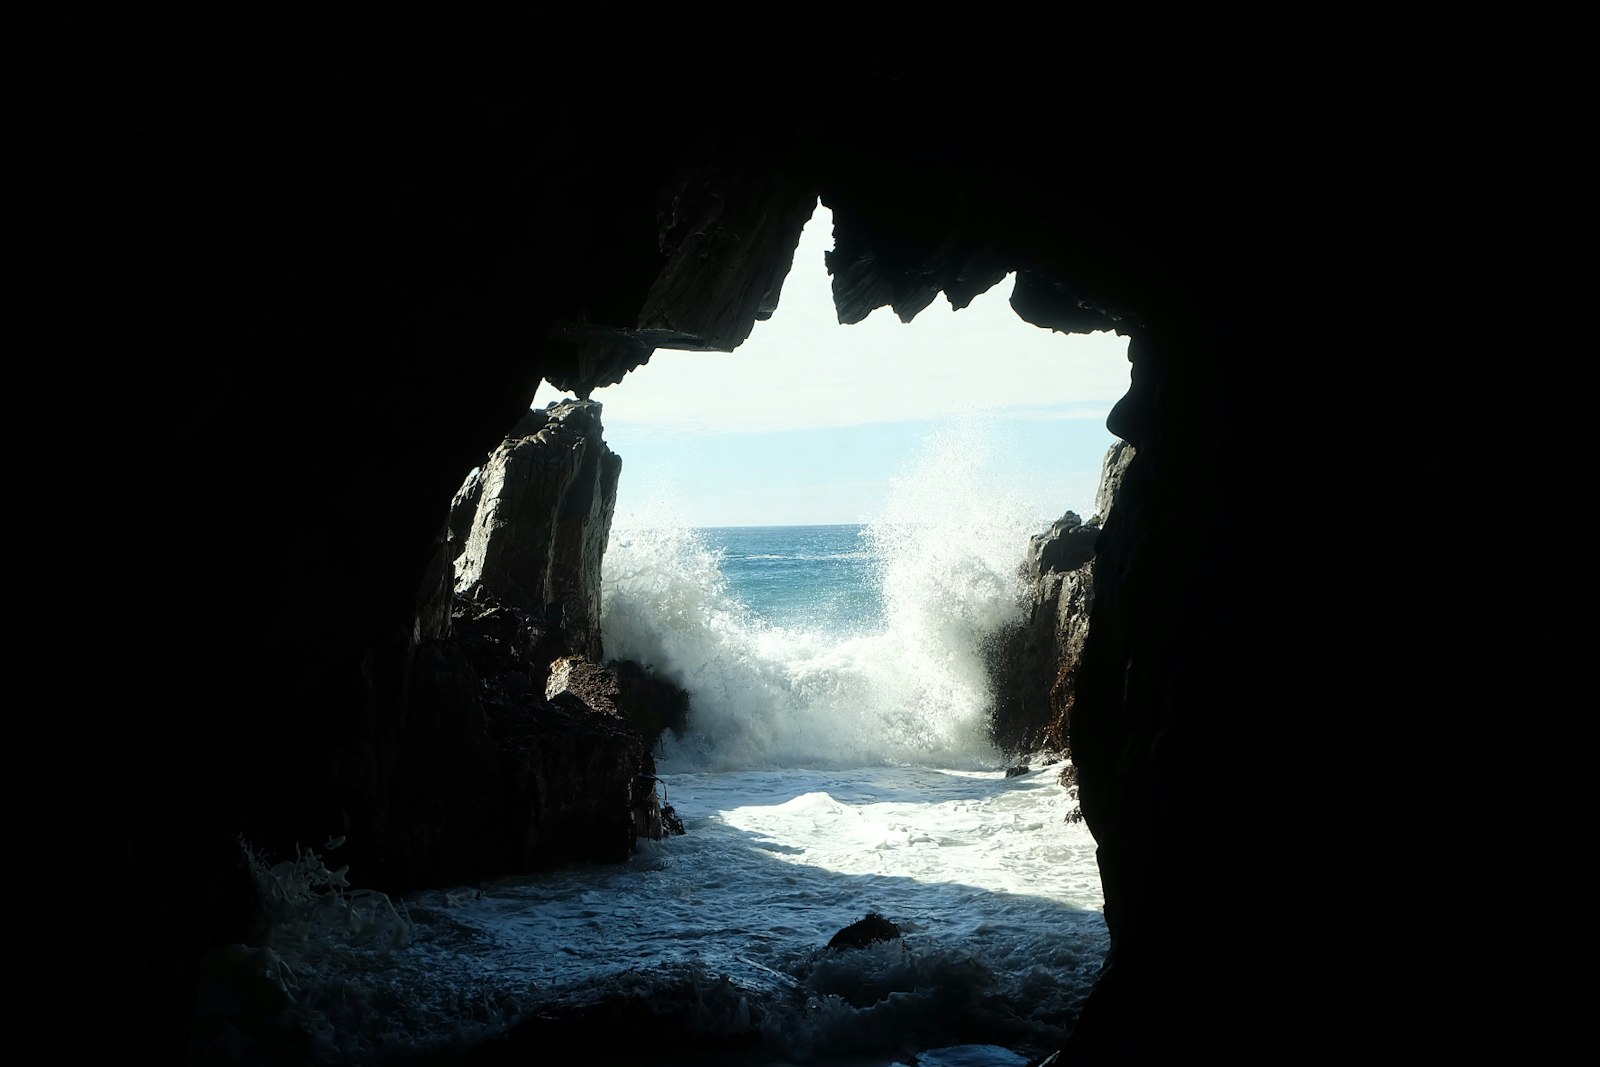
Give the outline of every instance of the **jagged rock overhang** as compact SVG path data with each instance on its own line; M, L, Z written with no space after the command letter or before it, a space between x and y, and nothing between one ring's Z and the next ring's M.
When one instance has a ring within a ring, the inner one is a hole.
M653 272L597 305L582 306L552 328L544 346L547 382L582 397L645 363L656 348L732 351L775 309L803 225L819 201L834 213L834 246L828 258L839 322L852 325L883 306L907 322L941 295L958 309L1011 273L1017 274L1011 303L1025 322L1065 332L1131 331L1161 307L1145 297L1170 283L1156 280L1162 260L1129 256L1123 232L1142 229L1154 209L1131 200L1127 181L1105 180L1098 169L1053 189L1028 169L1001 166L1005 150L990 130L980 145L929 140L927 152L900 159L866 142L849 150L798 149L769 127L762 136L720 141L679 162L664 178L655 199Z

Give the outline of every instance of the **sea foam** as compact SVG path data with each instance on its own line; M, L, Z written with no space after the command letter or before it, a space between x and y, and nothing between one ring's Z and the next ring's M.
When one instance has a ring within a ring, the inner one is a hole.
M878 515L863 528L861 550L871 556L883 606L882 624L868 631L838 632L819 626L775 626L760 619L734 596L720 568L720 557L701 532L668 521L613 531L604 569L602 626L607 656L643 661L691 693L690 730L665 748L664 765L674 768L842 767L887 764L986 768L1001 760L987 738L990 697L981 651L984 641L1018 612L1019 568L1029 536L1043 523L994 472L992 442L977 423L955 424L930 437L920 458L897 480Z

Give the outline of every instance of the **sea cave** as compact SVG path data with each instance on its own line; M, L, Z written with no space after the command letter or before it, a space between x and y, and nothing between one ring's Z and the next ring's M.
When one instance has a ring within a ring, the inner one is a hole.
M1289 69L1230 52L1133 73L1067 55L1065 27L998 47L975 35L900 45L895 21L860 12L819 44L782 30L721 44L717 20L625 8L550 27L511 25L125 12L17 27L36 49L16 64L12 259L22 267L7 340L14 367L7 458L13 602L15 888L50 932L27 938L25 1017L61 1055L181 1062L188 1053L202 959L218 946L249 942L254 903L239 839L282 853L337 835L365 885L392 893L626 852L631 814L612 811L605 848L514 810L483 818L482 728L452 695L474 679L450 647L451 503L464 478L522 420L541 381L584 398L665 348L733 351L774 307L800 228L819 199L835 216L832 286L841 324L884 306L909 319L939 296L958 306L1013 272L1015 313L1043 329L1126 335L1132 382L1107 424L1135 452L1094 552L1096 596L1071 703L1071 749L1104 888L1110 955L1056 1063L1101 1065L1200 1052L1238 1061L1346 1060L1382 1049L1544 1061L1582 1040L1588 1001L1570 966L1588 941L1584 684L1595 643L1596 438L1590 321L1597 284L1595 117L1557 50L1525 78L1392 40ZM577 539L549 578L557 592L593 546ZM585 615L570 604L553 625L581 645ZM579 1036L606 1063L604 1030ZM1351 84L1352 54L1373 73Z

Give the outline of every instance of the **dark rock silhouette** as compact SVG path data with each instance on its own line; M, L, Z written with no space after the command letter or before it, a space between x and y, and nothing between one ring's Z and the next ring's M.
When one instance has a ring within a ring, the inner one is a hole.
M1031 538L1023 566L1022 621L997 633L986 652L994 697L991 732L996 744L1010 756L1039 751L1070 755L1070 712L1073 701L1074 681L1090 622L1094 596L1094 554L1102 520L1110 511L1133 450L1126 442L1116 442L1105 455L1096 498L1097 513L1087 524L1070 511L1044 532Z
M688 697L635 664L602 666L599 614L601 572L621 461L605 446L598 403L568 400L527 412L456 492L438 551L425 576L392 760L370 782L377 819L367 833L379 833L391 885L443 884L582 861L614 862L627 857L638 837L659 838L668 830L656 791L652 748L664 728L681 727Z
M866 914L864 918L841 929L828 942L827 949L831 951L841 951L864 948L872 944L902 939L902 933L899 926L876 912Z
M392 878L401 885L450 884L579 861L615 862L629 855L637 838L664 836L651 748L660 732L655 724L680 710L686 697L631 666L622 673L569 652L562 635L546 630L542 619L507 605L483 600L463 603L455 613L451 635L421 644L414 659L403 740L416 735L418 744L404 745L393 769L385 841Z
M1596 586L1595 298L1597 145L1584 35L1515 13L1439 43L1397 28L1326 29L1313 49L1269 50L1223 28L1176 54L1143 30L1100 53L1054 9L1006 9L1003 43L971 28L906 47L904 14L857 7L816 35L756 12L731 24L660 4L564 10L563 29L472 13L450 20L120 7L81 17L34 5L10 21L11 294L4 322L10 413L4 423L13 677L30 692L8 720L14 854L45 875L63 931L24 950L22 1016L98 1061L182 1057L203 955L246 936L235 845L240 834L274 853L342 834L352 875L389 891L426 872L505 863L494 850L451 852L429 790L458 814L483 803L483 720L542 699L542 676L476 704L461 696L485 668L442 639L458 623L445 597L450 496L526 412L541 379L580 396L644 361L657 344L729 348L771 307L799 225L819 197L835 214L834 297L842 323L885 305L906 318L942 293L957 307L1010 271L1018 315L1048 330L1117 330L1129 338L1132 384L1107 425L1138 450L1096 544L1093 619L1076 676L1070 740L1087 824L1098 840L1112 955L1062 1057L1069 1063L1143 1062L1201 1051L1237 1063L1306 1048L1352 1062L1396 1041L1424 1043L1436 1057L1552 1061L1588 1039L1589 1000L1569 968L1593 943L1587 857ZM111 995L82 1006L86 959ZM1485 848L1515 855L1514 874L1485 869ZM1488 878L1497 922L1480 938ZM541 604L518 629L549 634ZM1488 782L1494 803L1463 804Z

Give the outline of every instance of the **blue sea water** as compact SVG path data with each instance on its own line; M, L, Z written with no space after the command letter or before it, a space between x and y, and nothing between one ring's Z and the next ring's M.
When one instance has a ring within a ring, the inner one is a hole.
M1017 612L1018 563L1037 518L947 493L945 508L917 507L862 525L696 528L663 525L614 530L604 565L603 632L608 657L638 659L690 691L689 729L664 741L657 758L663 796L685 822L687 834L641 843L626 865L575 869L417 893L399 901L351 890L335 906L282 923L268 947L218 959L215 1001L268 1005L270 1021L230 1022L217 1042L244 1062L270 1062L284 1030L293 1030L296 1063L378 1063L459 1049L534 1016L558 1015L601 1003L642 1003L673 1025L744 1040L737 1058L608 1057L606 1048L585 1049L585 1062L1018 1067L1060 1045L1107 948L1094 844L1053 764L1011 775L987 739L988 694L980 641ZM903 939L841 954L826 950L831 935L872 911L898 924Z
M884 606L879 573L866 524L711 527L696 530L708 549L718 555L720 571L727 580L729 594L770 625L789 628L809 628L844 635L859 633L882 626Z

